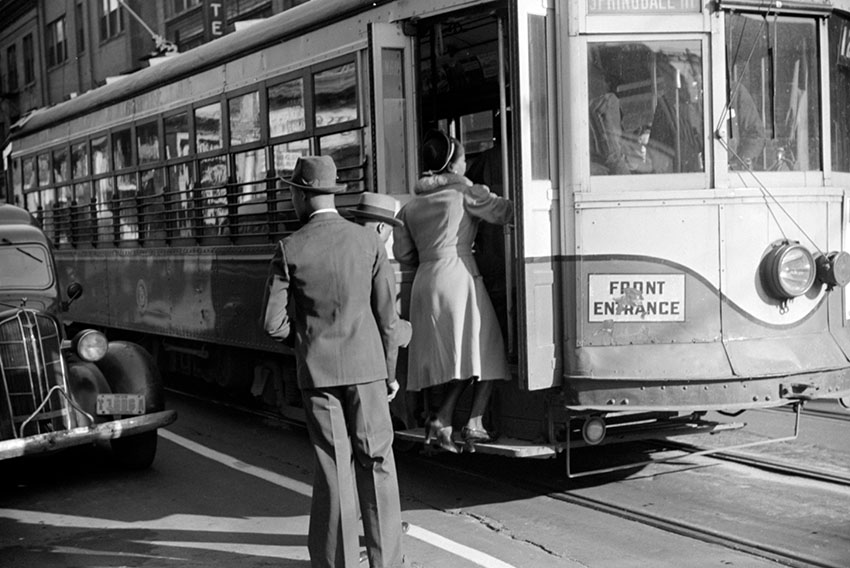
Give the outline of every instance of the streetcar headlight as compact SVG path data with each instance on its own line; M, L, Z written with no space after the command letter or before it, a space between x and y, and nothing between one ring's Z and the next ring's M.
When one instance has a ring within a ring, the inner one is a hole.
M78 333L72 341L72 348L83 360L91 362L97 361L101 359L106 355L108 348L108 342L103 333L95 330L85 330Z
M585 442L589 445L597 445L602 441L606 433L606 425L603 418L598 416L592 416L585 421L582 427L582 435Z
M830 286L835 286L842 287L850 283L850 254L842 251L833 251L824 256L820 256L816 259L817 271L817 275L820 281Z
M809 290L814 282L816 271L815 262L811 253L803 246L796 242L783 241L775 246L762 260L761 269L763 284L770 295L777 299L786 300L803 295Z

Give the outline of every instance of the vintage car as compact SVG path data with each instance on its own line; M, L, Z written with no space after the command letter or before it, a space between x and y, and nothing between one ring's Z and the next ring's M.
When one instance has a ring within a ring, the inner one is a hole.
M176 411L164 409L163 383L152 358L144 349L133 343L118 341L109 342L101 332L90 329L80 331L71 339L67 339L62 316L70 304L83 294L83 286L75 281L66 288L67 299L62 300L50 242L29 213L13 205L0 204L0 460L36 454L108 440L117 461L123 466L134 469L146 468L153 462L157 447L157 429L176 420Z

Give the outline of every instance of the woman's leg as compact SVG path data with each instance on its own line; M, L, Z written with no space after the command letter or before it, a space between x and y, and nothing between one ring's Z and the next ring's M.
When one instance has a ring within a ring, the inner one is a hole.
M486 437L486 432L483 421L483 418L488 406L489 401L493 388L494 381L489 380L487 381L475 381L473 386L474 390L473 399L469 417L465 427L464 437L467 437L467 432L471 431L473 439L478 434Z
M452 419L455 407L460 396L468 383L468 379L463 381L452 381L446 390L441 406L435 415L426 421L426 445L434 442L443 449L452 453L459 453L460 451L457 447L452 439Z
M442 427L451 427L455 407L469 380L453 380L448 385L442 402L439 409L435 415L437 426Z

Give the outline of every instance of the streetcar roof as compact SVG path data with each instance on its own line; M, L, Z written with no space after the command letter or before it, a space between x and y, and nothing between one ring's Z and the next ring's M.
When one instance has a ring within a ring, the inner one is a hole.
M246 29L239 30L185 52L169 57L157 64L124 76L113 82L56 105L36 110L23 117L12 127L11 138L39 131L55 123L79 116L154 89L162 85L185 78L308 30L386 3L391 0L311 0L258 22Z

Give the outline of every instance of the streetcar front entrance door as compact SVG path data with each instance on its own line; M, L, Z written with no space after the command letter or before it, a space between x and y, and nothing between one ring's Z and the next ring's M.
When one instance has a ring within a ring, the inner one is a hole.
M420 133L435 128L461 140L467 156L467 178L514 202L516 224L505 227L481 223L475 245L476 261L497 313L508 348L510 360L517 364L521 387L532 391L560 384L558 345L560 319L556 312L552 237L556 215L552 214L554 195L550 157L550 117L548 81L551 42L545 1L538 0L505 2L499 10L468 10L417 23L417 64L420 110Z

